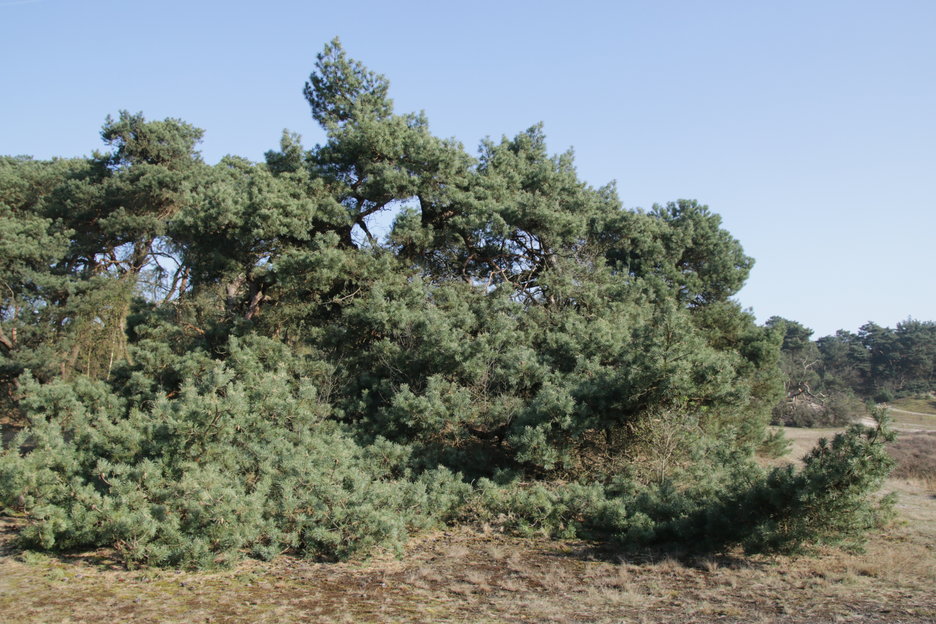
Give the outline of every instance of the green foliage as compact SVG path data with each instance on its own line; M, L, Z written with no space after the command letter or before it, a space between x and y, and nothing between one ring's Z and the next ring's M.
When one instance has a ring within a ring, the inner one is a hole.
M772 412L774 424L798 427L842 427L859 420L868 414L866 404L850 393L835 393L830 396L824 396L821 404L807 401L794 402L784 402L777 405Z
M906 396L936 390L936 321L920 321L909 318L897 324L894 329L881 327L873 323L867 323L859 329L857 338L866 350L868 375L865 381L866 394L885 392L897 397Z
M872 496L890 472L893 462L884 447L885 442L892 441L896 435L889 429L886 412L875 413L878 424L873 428L855 424L829 441L823 440L805 457L805 467L798 472L790 466L776 469L704 507L672 525L671 530L684 539L690 535L697 535L708 548L720 548L727 543L742 543L748 551L798 551L808 544L823 543L856 548L860 547L868 530L889 518L894 499L891 495L875 503Z
M783 336L781 367L786 378L787 398L773 408L774 423L801 426L841 426L867 416L862 400L872 400L879 403L910 395L929 392L936 388L936 324L909 319L898 324L896 329L885 328L872 323L862 326L857 334L842 330L814 341L809 340L812 331L793 321L772 317L766 325Z
M360 62L348 58L337 38L325 46L324 51L317 55L316 70L305 85L304 94L312 109L313 118L322 125L328 127L350 120L357 116L367 116L384 117L390 113L391 104L387 97L389 86L387 79L366 69Z
M670 540L718 546L738 542L772 547L846 534L865 523L863 502L884 464L858 460L878 447L855 434L821 452L802 473L761 474L750 459L757 448L781 449L766 427L786 375L817 349L791 321L762 327L733 300L753 264L707 206L685 199L644 210L624 210L613 185L595 189L578 179L571 153L550 156L540 125L499 141L484 140L477 158L431 133L425 115L394 113L387 80L347 56L336 39L320 55L304 92L327 141L306 151L298 135L287 132L261 164L231 155L212 167L195 150L203 132L179 120L148 121L140 114L108 118L101 135L111 152L70 160L0 159L0 376L7 408L29 427L0 456L0 503L27 518L21 539L36 548L65 549L113 545L128 564L210 567L244 556L271 557L283 552L336 560L381 548L400 549L409 532L456 520L494 523L522 533L592 536L640 545ZM394 209L399 213L385 242L373 234L373 216ZM732 533L723 520L749 502ZM812 524L769 524L797 513Z
M738 543L749 552L801 552L816 544L831 544L859 550L868 531L891 518L894 496L873 497L894 464L883 445L895 438L882 411L875 429L856 425L828 441L822 440L805 459L805 467L797 472L791 465L766 472L740 457L721 454L724 469L719 477L711 473L694 481L664 479L646 486L622 477L604 486L597 483L532 483L514 482L503 484L481 479L463 510L470 518L523 534L603 538L631 547L664 546L706 552L721 552Z
M205 369L183 380L177 399L141 403L116 396L102 383L86 379L40 386L31 381L25 408L34 426L18 442L29 450L9 449L0 456L0 487L5 505L12 508L20 496L29 512L29 524L20 537L31 547L66 549L112 545L128 563L186 566L221 564L244 550L268 557L287 549L309 557L344 558L377 546L400 549L410 529L427 527L449 516L467 488L450 472L440 469L413 475L407 466L409 450L380 439L363 449L329 418L329 407L320 400L315 387L296 375L282 346L257 337L248 341L231 340L229 357L222 363L205 362Z

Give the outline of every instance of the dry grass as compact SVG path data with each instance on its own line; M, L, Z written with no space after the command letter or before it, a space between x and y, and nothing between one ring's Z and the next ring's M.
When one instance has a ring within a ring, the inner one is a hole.
M196 574L157 570L127 571L115 566L105 552L58 557L19 551L9 544L15 521L6 518L0 560L0 621L7 622L305 622L668 622L933 622L936 616L936 497L913 480L894 480L888 486L899 491L899 521L872 539L864 555L829 550L818 558L752 558L739 555L680 560L643 554L613 552L587 542L512 538L488 531L458 530L424 535L411 543L404 558L378 557L366 563L316 564L285 557L270 563L246 562L229 571Z
M782 430L786 439L790 442L790 451L785 455L778 458L758 458L764 466L770 467L799 462L816 444L822 437L831 440L836 433L842 432L843 428L813 428L791 427L771 427L772 430Z
M930 414L936 417L936 397L932 396L920 396L916 397L908 397L895 400L889 403L891 407L906 411Z
M16 520L0 517L0 623L78 622L223 622L227 623L354 622L622 622L648 624L668 622L800 623L813 622L874 622L912 623L936 622L936 492L931 481L904 477L890 480L884 491L898 491L897 522L872 537L863 555L830 550L815 558L720 556L681 560L644 553L615 552L587 542L511 538L484 527L426 534L412 541L402 559L382 555L364 563L320 564L283 557L267 564L249 560L230 570L208 574L157 570L126 571L104 552L56 557L21 551L11 545ZM788 430L796 454L786 461L797 461L821 436L830 437L836 430ZM919 440L906 442L907 449L917 449Z
M936 431L936 398L930 397L905 398L896 400L888 404L889 410L894 423L894 427L900 431L908 432L925 431Z
M897 461L893 473L894 478L915 479L936 483L936 432L918 432L916 433L907 433L899 437L897 441L888 447L888 452Z

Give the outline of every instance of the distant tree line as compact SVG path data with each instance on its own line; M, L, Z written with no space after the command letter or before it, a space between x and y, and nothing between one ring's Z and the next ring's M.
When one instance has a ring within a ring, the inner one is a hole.
M765 325L783 333L780 364L786 378L786 397L774 410L775 421L791 424L845 424L866 413L862 403L867 401L884 402L903 397L936 392L936 322L909 319L899 323L893 329L870 322L860 327L856 333L840 329L833 335L811 340L812 331L797 322L773 316Z
M112 546L128 564L206 566L287 552L309 557L343 558L380 546L399 549L410 532L444 523L484 521L515 531L599 537L625 546L672 544L695 549L784 550L819 541L853 543L875 522L880 509L868 496L887 474L886 427L852 430L814 453L805 469L765 471L754 462L754 451L784 446L767 425L782 392L778 331L760 325L731 298L747 279L752 261L706 206L685 199L643 210L624 210L612 185L595 189L578 180L571 154L550 156L538 125L511 138L483 141L477 156L431 132L423 114L395 114L385 78L349 58L336 40L325 47L304 90L314 118L326 132L327 141L308 150L289 132L261 164L231 155L210 166L196 152L202 131L178 120L153 121L125 112L106 121L101 134L108 150L85 158L38 160L26 157L0 158L0 390L4 420L25 426L0 455L0 505L27 520L20 537L31 547L65 549ZM373 215L394 209L398 214L386 239L373 231Z

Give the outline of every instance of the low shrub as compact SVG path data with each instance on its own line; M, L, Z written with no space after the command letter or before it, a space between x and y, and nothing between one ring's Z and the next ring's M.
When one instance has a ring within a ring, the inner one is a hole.
M625 547L674 547L714 553L740 544L749 552L800 552L815 544L830 544L859 549L867 531L889 518L894 500L889 496L875 502L873 497L894 464L884 447L894 437L884 419L874 429L856 424L830 441L822 440L805 459L804 469L797 471L791 465L766 472L751 463L740 462L708 482L701 482L694 488L679 488L669 481L642 485L624 478L607 485L571 483L499 484L482 479L466 505L469 517L516 533L606 539Z
M342 559L379 547L399 550L411 531L445 521L462 502L469 488L457 476L442 468L415 476L408 471L409 449L381 440L362 448L336 422L324 418L314 390L280 369L265 365L234 342L229 360L184 383L177 398L137 406L112 394L102 382L34 384L29 389L31 426L0 458L0 504L26 510L27 523L20 536L26 546L55 550L113 546L127 564L203 567L226 563L246 552L266 559L284 551L317 558Z
M936 480L936 432L918 432L920 433L904 434L886 449L895 462L893 476L899 478L930 480Z
M267 559L283 552L319 559L344 559L382 548L399 551L411 532L456 521L485 522L515 533L605 539L628 547L669 545L713 551L741 544L751 551L794 550L815 541L856 544L887 506L873 505L870 498L894 462L882 448L891 437L884 415L877 429L854 426L811 452L802 471L785 468L766 473L753 464L749 452L700 433L691 453L669 472L625 471L609 479L595 482L523 481L523 471L503 471L498 478L466 483L462 476L442 467L426 468L409 446L379 438L359 443L299 370L303 363L265 355L266 339L231 340L225 361L200 360L169 398L153 392L120 394L105 383L82 378L39 385L26 379L24 408L32 424L0 456L0 504L26 515L21 540L30 547L57 551L112 546L127 565L208 567L227 564L245 555Z
M853 426L830 441L823 439L804 459L804 467L798 471L788 466L750 477L747 483L739 482L725 494L708 501L701 501L697 509L668 523L658 536L703 545L706 549L719 550L730 544L742 544L748 552L797 552L812 544L830 544L859 549L867 531L890 517L894 500L890 495L875 503L872 497L892 469L893 463L884 446L895 438L889 428L886 413L876 413L878 427Z
M867 408L863 402L851 393L836 393L822 402L803 400L793 403L786 401L776 406L772 413L772 423L778 425L800 427L841 427L857 421L868 415Z

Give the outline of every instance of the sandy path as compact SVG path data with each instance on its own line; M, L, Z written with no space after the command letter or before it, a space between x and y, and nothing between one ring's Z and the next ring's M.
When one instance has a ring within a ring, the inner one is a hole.
M919 412L905 410L891 407L884 405L886 409L893 412L914 415L923 416L927 416L931 417L936 418L936 414Z

